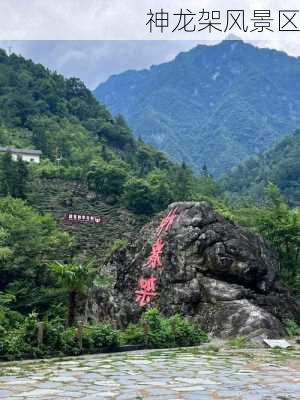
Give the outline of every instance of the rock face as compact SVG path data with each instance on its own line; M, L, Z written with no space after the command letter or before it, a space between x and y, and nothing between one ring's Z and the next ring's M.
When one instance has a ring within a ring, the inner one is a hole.
M224 337L241 335L253 338L260 337L276 338L283 334L282 321L287 318L296 319L300 323L300 311L298 306L278 279L279 263L277 255L261 237L242 228L214 212L206 203L185 202L171 204L166 212L156 218L142 229L137 240L115 253L103 269L113 278L113 286L109 294L95 289L89 301L87 310L89 318L114 320L118 326L123 326L138 319L142 311L149 306L156 307L164 314L182 313L213 335ZM136 293L140 278L147 279L156 278L154 290L156 294L144 308L137 303ZM152 266L157 262L160 266L153 268L149 264L149 257L158 238L162 248ZM175 218L169 229L165 229L159 234L159 227L163 219L175 209Z

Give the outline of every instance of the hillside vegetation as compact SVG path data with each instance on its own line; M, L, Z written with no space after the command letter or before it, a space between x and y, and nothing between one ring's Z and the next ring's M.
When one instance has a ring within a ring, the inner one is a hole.
M0 145L5 146L12 146L38 149L43 152L43 162L37 167L32 167L30 178L47 177L61 177L86 181L90 188L113 204L123 203L135 212L143 214L151 214L164 208L170 201L178 199L179 190L176 184L186 186L191 174L187 167L173 164L161 153L140 141L136 141L121 115L113 118L107 110L95 100L92 94L79 79L74 78L68 79L39 65L14 54L9 56L1 49L0 54ZM12 181L21 181L20 177L25 171L14 172L15 165L6 160L3 164L0 186L1 193L14 195L20 189L13 187ZM19 169L23 169L20 162Z
M269 182L276 184L291 206L300 206L300 130L296 130L293 134L286 137L279 141L269 150L259 156L250 158L227 174L222 181L223 189L233 195L243 196L256 200L262 200L264 196L264 189Z

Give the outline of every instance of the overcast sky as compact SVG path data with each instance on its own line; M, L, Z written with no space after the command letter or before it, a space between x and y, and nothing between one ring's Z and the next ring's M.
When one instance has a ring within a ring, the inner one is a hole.
M122 72L129 69L138 69L147 68L154 64L158 64L173 59L179 52L188 50L200 43L195 41L0 41L0 47L10 50L27 58L31 58L34 62L38 62L68 77L75 76L83 80L89 88L94 89L98 83L105 81L110 75ZM265 42L259 41L258 46L275 48L296 56L300 55L300 42L291 41L287 42L283 41L273 41Z
M181 41L143 41L38 41L1 41L0 46L8 50L11 46L11 51L29 58L63 74L68 77L73 76L79 77L85 82L87 86L93 89L99 83L107 79L110 75L122 72L129 69L137 69L146 68L152 65L173 59L180 51L187 50L197 45L197 42Z
M68 77L73 76L80 77L92 90L98 83L107 79L110 75L119 73L129 69L141 69L173 59L179 52L188 50L207 38L215 41L210 44L223 39L229 34L216 31L211 35L207 30L199 33L198 28L190 35L183 31L163 33L158 29L151 35L146 24L148 10L159 11L162 7L171 14L187 6L198 16L199 10L220 10L222 16L226 16L227 10L244 9L248 14L249 23L254 10L270 10L274 19L274 33L264 29L264 34L259 34L259 46L283 50L294 56L300 56L300 32L280 33L275 31L275 26L278 26L279 10L290 9L300 9L299 0L205 0L146 0L0 0L0 46L22 55L46 66ZM242 36L246 40L255 40L250 28L247 33L230 32ZM300 11L298 16L300 28ZM171 38L177 40L164 40Z

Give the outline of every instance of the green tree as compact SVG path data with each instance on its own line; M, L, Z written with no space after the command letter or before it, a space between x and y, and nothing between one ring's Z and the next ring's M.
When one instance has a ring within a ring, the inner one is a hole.
M0 167L1 187L0 191L5 195L10 195L16 197L25 198L27 183L29 175L28 169L26 163L19 157L17 161L13 161L10 153L5 153L1 158Z
M218 184L213 178L212 176L208 175L206 176L201 176L194 179L194 185L193 189L194 197L195 198L203 196L210 198L215 198L220 196L222 192Z
M102 163L96 166L96 168L88 173L87 178L89 185L98 193L106 197L112 195L118 197L123 193L123 188L127 177L127 173L118 166L113 164Z
M210 177L210 175L206 164L204 164L202 168L201 176L206 178L209 177Z
M6 245L8 237L8 232L2 227L0 227L0 260L4 260L8 258L11 254L11 251L7 245Z
M14 181L15 177L14 162L12 159L11 154L7 151L2 157L1 155L0 163L1 185L1 190L2 194L7 195L12 195L14 191Z
M140 178L130 178L126 183L124 187L124 194L123 199L125 204L129 209L138 214L142 214L149 215L153 213L153 193L150 187L144 179Z
M70 326L74 325L76 312L78 301L80 296L86 295L89 287L94 277L95 273L91 268L90 264L85 265L79 264L64 264L57 262L50 265L51 270L55 273L62 287L66 288L68 295L68 308L67 325Z
M8 197L0 199L0 245L2 256L0 259L0 291L8 291L16 296L16 301L14 306L17 311L24 312L32 311L34 307L43 313L49 306L47 299L43 298L42 295L44 289L54 284L47 266L50 260L64 259L71 252L72 241L68 234L59 230L53 218L49 215L38 215L32 208L28 206L20 199L15 199Z
M268 239L269 239L280 254L282 268L281 273L284 279L293 287L300 291L300 261L299 257L300 247L300 214L298 209L290 210L283 198L278 188L270 182L266 189L267 204L263 211L259 213L256 222L259 231Z
M15 296L9 293L4 293L0 291L0 337L2 333L2 328L3 329L9 327L8 315L10 314L10 310L9 305L13 302L15 301Z
M172 202L174 198L171 187L168 177L167 173L159 169L155 169L147 175L147 183L151 189L153 202L153 208L156 213L164 209Z
M174 196L176 201L182 201L191 200L192 192L193 180L193 176L191 171L183 161L181 165L182 166L177 167L174 171L172 178L173 190Z
M29 174L26 162L24 162L19 156L18 159L16 163L15 164L14 173L15 171L13 193L11 193L14 197L25 198L26 196L26 190Z

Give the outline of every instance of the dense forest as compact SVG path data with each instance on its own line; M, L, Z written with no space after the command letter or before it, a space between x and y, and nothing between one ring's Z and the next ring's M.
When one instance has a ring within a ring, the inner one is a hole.
M225 216L261 233L271 241L280 254L282 265L282 276L296 295L300 294L300 263L298 255L300 236L300 210L290 208L274 184L264 182L263 202L249 206L242 200L234 203L213 178L204 164L200 176L195 176L185 163L177 164L168 160L166 156L143 142L134 138L124 119L120 116L114 117L98 102L79 79L68 79L39 65L14 54L9 56L1 49L0 54L0 146L37 149L43 152L41 164L28 164L21 160L13 161L9 153L1 153L0 161L0 357L11 359L28 354L32 356L40 356L58 351L64 354L73 354L81 350L73 344L76 339L76 330L74 326L77 316L81 313L91 285L110 285L105 279L101 279L101 266L82 249L75 245L72 234L61 228L52 215L45 212L38 212L37 201L41 181L47 187L47 182L77 182L85 186L106 204L126 208L137 217L145 221L174 201L189 200L206 200ZM116 341L112 327L101 325L91 330L86 339L91 350L96 342L108 345ZM36 323L43 321L45 328L45 347L41 348L36 341ZM202 333L185 326L178 320L189 337L185 342L197 343L202 337ZM124 243L110 243L107 254L111 253ZM270 177L282 188L279 182Z
M225 191L227 191L232 195L245 196L250 199L263 200L264 190L269 181L276 184L290 205L296 207L300 205L300 161L299 157L300 151L300 131L298 130L292 134L285 137L279 141L269 150L259 156L251 158L235 168L222 179L222 185Z
M135 140L130 130L121 116L113 118L104 107L98 103L91 93L79 79L65 79L60 75L52 73L43 67L14 54L9 57L1 50L0 58L0 142L2 146L10 146L40 149L43 153L43 162L32 172L36 175L47 177L61 176L72 179L85 179L94 190L114 203L121 199L133 210L141 213L150 214L163 208L172 200L179 199L180 185L186 186L191 171L184 165L178 166L172 163L161 153L140 141ZM13 194L14 188L6 189L6 194ZM140 195L134 195L138 191Z

